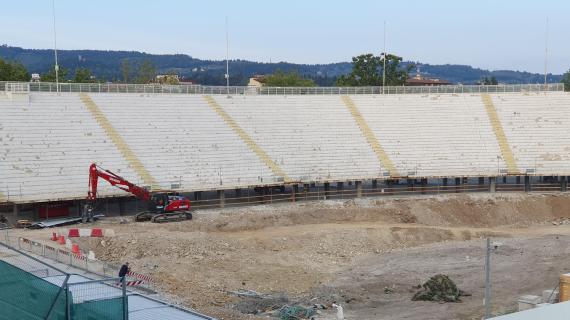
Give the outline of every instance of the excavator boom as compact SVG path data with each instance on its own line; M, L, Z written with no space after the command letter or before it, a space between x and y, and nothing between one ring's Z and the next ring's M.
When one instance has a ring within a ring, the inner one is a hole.
M138 198L145 201L150 201L151 195L147 190L134 184L130 182L118 175L108 170L99 167L94 163L90 165L89 176L89 187L87 201L96 201L97 197L98 179L101 178L107 181L113 186L130 193L134 195Z

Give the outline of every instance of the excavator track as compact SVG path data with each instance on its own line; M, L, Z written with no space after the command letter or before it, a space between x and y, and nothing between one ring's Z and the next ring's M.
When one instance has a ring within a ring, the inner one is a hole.
M180 212L166 213L158 214L149 212L145 212L139 213L135 215L135 221L140 222L145 221L149 221L155 223L174 222L178 221L191 220L192 218L192 213L188 211Z

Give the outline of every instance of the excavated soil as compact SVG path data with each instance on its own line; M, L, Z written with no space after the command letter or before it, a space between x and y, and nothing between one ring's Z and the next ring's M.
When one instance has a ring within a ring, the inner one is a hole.
M483 238L489 235L507 244L500 249L503 270L510 275L496 283L506 287L497 290L495 309L499 313L509 309L517 296L533 289L540 291L549 288L569 261L563 253L552 258L554 251L544 250L544 246L556 246L558 251L564 251L569 241L570 226L552 224L569 217L570 196L562 194L539 195L511 194L476 194L420 197L311 202L196 211L194 220L167 224L135 223L120 224L118 219L110 218L97 223L103 227L115 229L116 238L82 240L81 248L95 251L97 258L117 263L129 261L134 271L151 275L157 280L162 291L179 299L181 303L222 319L252 319L256 316L241 314L235 306L243 305L243 300L227 292L243 289L264 293L286 295L290 300L328 305L334 301L344 304L346 319L479 319L482 312ZM459 288L473 294L454 306L411 301L412 287L438 273L446 273L455 278ZM516 279L510 271L518 269L537 273L527 287L523 285L528 273L520 273ZM318 318L333 319L332 310L324 310ZM33 232L42 236L48 230Z

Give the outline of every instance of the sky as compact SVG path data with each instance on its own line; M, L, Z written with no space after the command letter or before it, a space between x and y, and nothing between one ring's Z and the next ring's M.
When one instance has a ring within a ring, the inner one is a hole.
M545 48L548 47L548 72L560 74L570 69L570 36L567 30L570 17L570 1L566 0L483 0L471 1L449 0L400 0L396 1L350 0L218 0L214 1L176 0L151 1L147 0L55 0L57 43L59 49L131 50L152 53L181 53L204 59L225 59L226 51L225 18L229 19L229 58L266 62L323 63L350 61L351 57L364 53L384 51L384 22L386 22L386 51L402 56L405 60L434 64L463 64L490 70L504 69L544 73ZM0 0L0 44L30 48L54 48L52 0ZM548 46L546 42L547 18L548 22Z

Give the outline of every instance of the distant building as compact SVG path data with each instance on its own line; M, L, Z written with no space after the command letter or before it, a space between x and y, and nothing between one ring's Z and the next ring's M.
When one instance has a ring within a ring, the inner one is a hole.
M434 78L430 78L424 77L420 74L419 67L415 76L406 80L406 86L432 86L451 85L452 83L446 80Z
M264 81L265 75L255 75L249 79L248 86L259 87L263 86L264 85Z
M165 74L161 74L156 76L156 82L162 84L178 84L180 80L178 75L174 74L169 74L163 75Z

